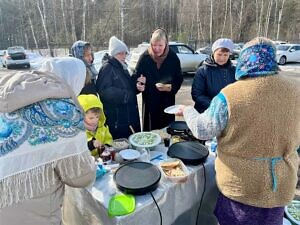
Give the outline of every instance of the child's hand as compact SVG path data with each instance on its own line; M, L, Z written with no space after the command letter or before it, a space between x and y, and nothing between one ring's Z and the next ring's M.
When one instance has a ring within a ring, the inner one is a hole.
M98 140L94 140L93 143L94 147L97 148L101 147L102 145L103 144L99 141Z

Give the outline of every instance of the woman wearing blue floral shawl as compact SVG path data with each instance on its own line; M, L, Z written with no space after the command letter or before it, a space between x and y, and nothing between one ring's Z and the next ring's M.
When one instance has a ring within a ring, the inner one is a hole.
M218 151L215 163L217 185L220 191L215 210L215 214L218 219L220 225L282 225L284 211L284 207L293 199L297 181L298 159L297 149L300 144L300 81L278 71L276 60L276 48L269 39L257 37L246 44L240 54L237 64L236 76L237 82L226 87L213 99L209 108L202 114L197 113L193 107L183 107L178 115L183 115L189 127L197 138L207 140L216 136L218 140Z
M11 72L0 78L0 209L0 223L7 225L56 225L61 224L61 207L63 200L65 184L74 187L86 187L95 179L95 164L86 145L86 136L83 124L83 115L75 95L79 93L83 86L85 77L85 67L82 61L74 58L60 58L48 61L47 64L51 70L60 74L55 74L48 71L43 72L39 71Z

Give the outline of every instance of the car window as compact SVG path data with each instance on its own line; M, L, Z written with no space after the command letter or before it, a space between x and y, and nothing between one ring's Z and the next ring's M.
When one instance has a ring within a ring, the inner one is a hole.
M185 46L177 46L178 49L178 53L183 54L193 54L193 51Z
M21 52L24 53L25 51L23 47L16 46L14 47L9 47L7 50L8 54L12 54Z
M172 51L176 53L179 53L177 46L173 45L171 45L169 46Z
M291 45L278 45L277 48L277 50L283 51L287 51L290 46Z
M299 51L300 50L300 46L295 46L296 51Z

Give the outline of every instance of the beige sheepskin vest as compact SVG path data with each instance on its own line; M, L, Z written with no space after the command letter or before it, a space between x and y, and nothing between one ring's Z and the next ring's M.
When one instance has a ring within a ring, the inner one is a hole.
M218 156L215 163L217 184L221 192L230 199L249 205L266 208L271 208L285 205L293 199L297 181L298 159L297 149L300 144L300 84L299 80L280 75L251 78L240 80L224 88L222 92L226 98L228 106L228 123L226 128L218 138Z

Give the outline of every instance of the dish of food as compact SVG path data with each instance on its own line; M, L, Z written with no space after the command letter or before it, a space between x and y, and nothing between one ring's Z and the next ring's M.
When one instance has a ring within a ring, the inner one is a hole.
M134 160L139 158L140 156L140 152L136 150L130 149L126 149L119 152L119 153L124 160Z
M185 174L181 167L180 163L179 161L176 161L172 162L165 162L160 164L162 165L160 165L162 169L167 176L179 177L180 176L185 176Z
M149 147L153 147L157 145L161 142L161 138L160 135L157 134L152 132L139 132L134 134L129 137L129 141L133 146L140 147L148 148Z
M287 216L292 222L296 224L300 224L300 201L296 200L294 200L288 204L285 208L285 212Z
M172 144L176 144L174 143L185 141L184 139L177 135L173 135L172 137L171 135L171 140Z
M188 174L189 173L186 167L181 160L177 159L169 159L162 162L159 164L162 171L166 178L176 182L184 182L187 180Z
M119 150L128 149L130 144L129 143L127 139L123 138L119 139L112 140L114 141L111 144L111 146L115 148L117 150Z
M170 114L175 114L179 112L180 106L178 105L172 105L174 106L170 106L164 109L164 112Z

